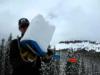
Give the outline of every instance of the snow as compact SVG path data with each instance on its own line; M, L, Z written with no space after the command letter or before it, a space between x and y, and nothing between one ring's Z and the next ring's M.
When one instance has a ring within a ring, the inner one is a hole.
M87 42L83 43L85 42L82 43L81 43L71 44L73 43L67 44L56 44L56 50L64 49L69 48L73 48L71 49L77 50L79 48L84 48L89 51L90 50L94 50L98 52L100 52L100 44L95 45L97 44L91 44Z
M28 39L36 41L42 49L46 52L47 52L47 48L50 43L51 40L54 32L55 31L55 27L53 25L49 24L49 21L48 23L42 15L37 15L36 17L32 19L30 25L27 30L23 38L21 39L23 40L27 40Z

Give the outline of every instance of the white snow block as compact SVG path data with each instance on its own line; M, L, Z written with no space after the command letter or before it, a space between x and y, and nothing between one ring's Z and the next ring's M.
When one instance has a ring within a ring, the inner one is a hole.
M47 48L50 43L51 40L54 32L55 30L55 26L51 25L46 21L45 20L43 16L41 15L39 15L37 16L31 20L30 24L25 34L22 39L23 40L33 40L37 42L42 49L46 52L47 52Z

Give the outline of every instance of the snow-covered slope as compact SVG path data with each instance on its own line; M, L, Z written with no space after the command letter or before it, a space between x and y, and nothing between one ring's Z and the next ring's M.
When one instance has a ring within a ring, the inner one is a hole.
M94 50L98 52L99 51L100 53L100 43L95 41L91 41L87 40L87 41L82 40L78 40L78 43L75 39L74 41L69 41L65 42L67 41L61 42L58 44L56 44L56 48L57 50L62 49L71 48L75 50L79 49L80 47L81 49L84 48L89 51L90 50Z

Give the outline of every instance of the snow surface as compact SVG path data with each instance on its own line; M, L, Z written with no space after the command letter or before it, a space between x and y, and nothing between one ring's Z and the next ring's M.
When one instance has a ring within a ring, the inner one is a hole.
M90 50L94 50L98 52L100 52L100 44L95 45L97 44L91 44L87 42L83 43L85 42L81 43L71 44L73 43L67 44L57 44L55 45L56 49L57 50L69 48L71 48L75 50L77 50L79 48L85 48L88 52Z

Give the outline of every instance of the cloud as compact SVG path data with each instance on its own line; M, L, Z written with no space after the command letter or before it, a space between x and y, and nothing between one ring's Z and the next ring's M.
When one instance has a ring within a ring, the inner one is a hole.
M98 0L83 0L85 1L81 0L82 1L78 0L63 0L59 7L59 4L58 6L58 10L56 6L56 8L52 8L56 11L52 11L53 16L55 14L56 17L53 19L51 19L51 23L52 22L56 25L57 29L56 33L55 31L54 39L56 39L56 41L59 40L67 40L82 39L97 40L99 40L100 42L100 34L97 32L99 32L100 24L99 26L100 22L100 4L99 6L100 1Z
M0 4L1 9L0 10L0 36L1 34L0 39L4 37L6 37L12 32L15 37L18 35L19 35L18 27L17 23L20 18L25 17L29 19L31 22L32 17L33 19L34 17L35 16L40 13L40 14L44 14L45 16L47 9L48 11L51 6L52 3L52 7L54 6L56 2L50 0L46 1L48 0L41 0L43 1L39 0L35 1L37 0L13 0L15 1L11 0L7 0L9 1L4 0L0 0L1 1ZM45 2L47 3L44 3Z
M4 35L3 34L7 35L9 31L10 32L13 32L15 36L18 34L17 23L18 19L22 17L26 17L30 20L36 16L37 14L41 14L52 24L56 26L56 30L53 37L52 42L52 43L57 42L60 40L64 40L79 39L99 40L100 40L100 33L99 35L100 29L99 31L100 25L99 26L100 22L100 1L98 0L62 0L28 0L7 0L9 1L4 0L0 0L1 1L0 4L1 9L0 10L0 29L0 35ZM5 29L5 26L6 28L9 23L9 27Z

